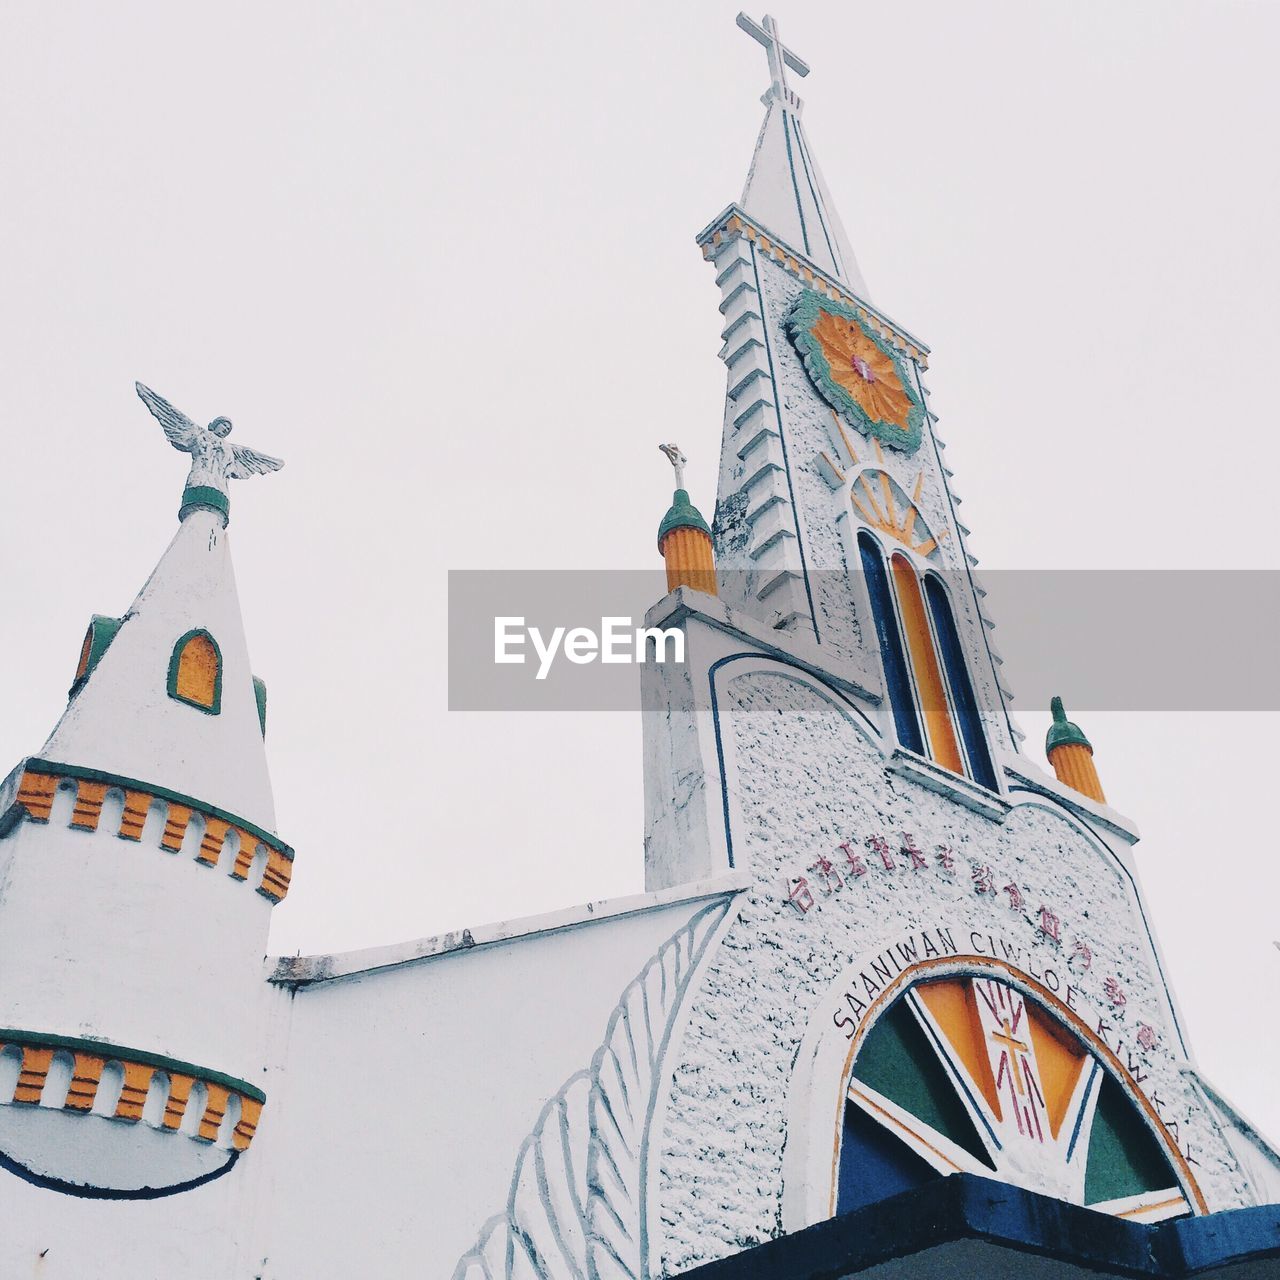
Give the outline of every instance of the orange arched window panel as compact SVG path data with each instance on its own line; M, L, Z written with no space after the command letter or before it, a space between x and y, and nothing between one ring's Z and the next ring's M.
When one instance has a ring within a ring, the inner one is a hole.
M168 693L170 697L196 707L210 714L218 714L220 710L222 675L222 663L220 651L211 634L202 628L187 633L179 639L174 648L169 665L168 682Z
M931 755L939 764L957 774L964 775L965 769L948 703L945 684L938 660L916 571L904 555L896 552L891 559L891 567L921 706L925 720Z

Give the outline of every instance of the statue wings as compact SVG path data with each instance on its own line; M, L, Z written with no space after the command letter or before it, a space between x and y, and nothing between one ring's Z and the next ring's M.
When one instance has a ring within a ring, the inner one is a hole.
M140 382L134 382L137 393L161 425L167 438L176 449L188 453L192 452L199 429L197 424L162 397Z
M201 433L205 430L161 396L139 382L134 382L137 393L161 425L168 440L179 451L193 453ZM228 478L239 479L279 470L284 465L282 460L238 444L229 444L233 460L225 471Z
M282 460L239 445L231 445L234 461L227 471L228 477L238 479L278 470L284 465Z

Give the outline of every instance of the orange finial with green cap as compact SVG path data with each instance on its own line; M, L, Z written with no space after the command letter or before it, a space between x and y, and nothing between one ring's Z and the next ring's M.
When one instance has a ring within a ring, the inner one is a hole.
M1106 804L1106 800L1093 759L1093 747L1079 726L1067 718L1062 698L1055 695L1051 701L1052 722L1046 737L1046 754L1058 780L1098 803Z
M658 548L666 564L668 590L673 591L682 585L712 595L718 595L711 535L706 521L692 503L684 486L683 468L687 460L677 444L671 443L658 446L675 468L676 486L672 504L661 522L658 532Z

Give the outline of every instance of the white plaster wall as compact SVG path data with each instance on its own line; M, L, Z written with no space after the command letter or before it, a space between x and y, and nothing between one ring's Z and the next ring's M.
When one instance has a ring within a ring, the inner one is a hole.
M272 1212L260 1224L263 1280L335 1277L448 1277L490 1216L505 1210L517 1153L544 1105L574 1073L588 1066L623 990L667 939L684 926L705 901L674 904L305 987L290 1001L288 1040L280 1058L281 1104L265 1115L252 1155L268 1162Z
M258 1212L269 1212L255 1178L258 1167L252 1147L230 1172L218 1180L176 1196L148 1201L87 1200L36 1187L0 1170L0 1274L7 1280L88 1280L100 1277L128 1277L135 1280L252 1280L260 1273L250 1252L251 1227ZM167 1141L189 1142L185 1136L169 1135Z
M271 905L247 883L230 877L232 857L226 851L218 868L194 861L200 834L193 825L179 854L167 853L146 835L140 843L117 838L108 808L96 833L67 827L71 793L58 796L49 825L20 821L0 845L0 1027L105 1039L120 1046L160 1053L261 1085L265 1066L263 958Z
M722 731L730 745L728 779L736 861L755 881L747 903L708 963L679 1052L663 1139L661 1206L666 1276L749 1247L783 1231L783 1164L793 1067L812 1012L849 961L916 929L939 923L1036 942L1035 914L1043 901L1062 917L1064 942L1081 934L1094 949L1093 968L1072 978L1083 1008L1109 1010L1101 983L1112 973L1123 983L1129 1003L1110 1015L1112 1048L1121 1039L1130 1046L1139 1020L1158 1028L1161 1046L1143 1060L1148 1096L1157 1093L1199 1162L1194 1169L1212 1210L1252 1203L1244 1176L1187 1077L1171 1008L1137 905L1136 894L1116 858L1065 817L1037 804L1020 805L1001 823L979 815L887 769L877 747L834 702L797 673L756 670L735 676L721 701ZM865 853L870 872L828 897L803 917L786 903L785 877L803 874L821 852L833 855L844 838ZM862 844L865 836L883 833L897 850L903 831L911 831L932 861L936 845L949 842L957 851L956 873L880 869ZM1003 892L994 899L973 892L969 860L979 860L1024 888L1026 907L1014 912Z

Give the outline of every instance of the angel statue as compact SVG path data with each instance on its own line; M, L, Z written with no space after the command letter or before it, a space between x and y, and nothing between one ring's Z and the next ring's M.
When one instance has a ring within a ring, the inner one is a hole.
M192 455L191 469L187 478L180 518L196 507L211 507L221 512L225 518L229 512L227 481L278 470L284 465L283 461L237 444L225 442L232 429L232 422L226 417L217 417L203 428L146 386L136 381L135 387L139 396L160 423L169 442L177 449Z

